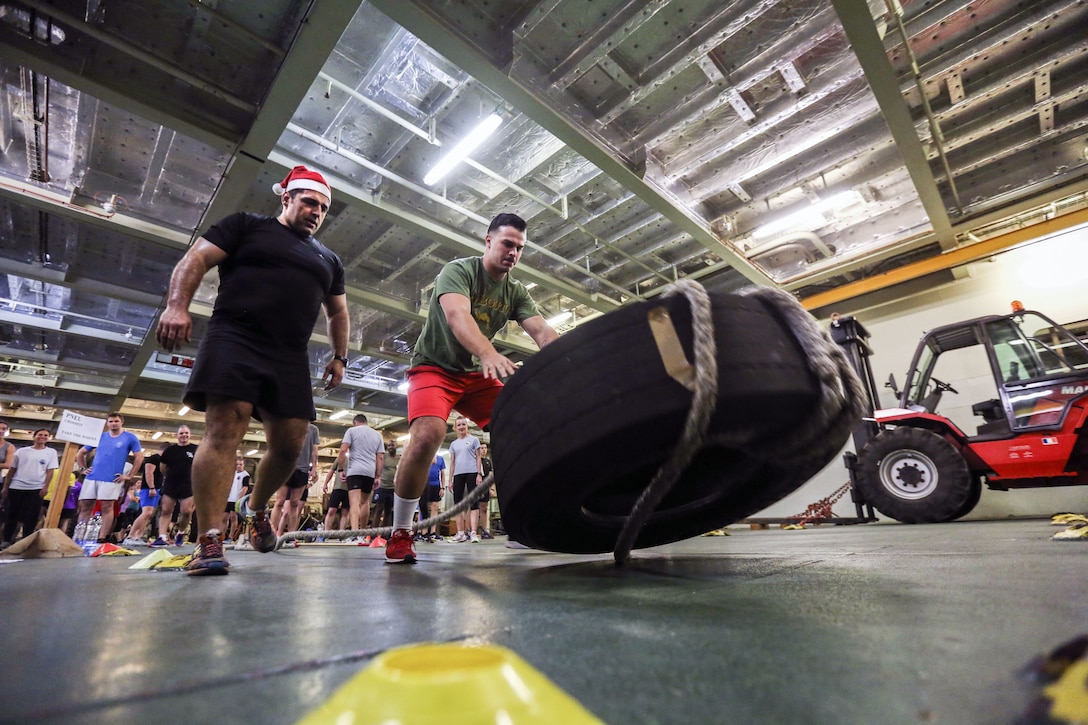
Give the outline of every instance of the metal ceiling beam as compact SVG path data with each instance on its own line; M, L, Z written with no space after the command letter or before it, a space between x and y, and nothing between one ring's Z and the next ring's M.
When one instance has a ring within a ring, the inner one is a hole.
M20 182L5 178L0 180L0 197L21 206L49 213L85 224L171 248L184 250L189 246L190 236L185 233L131 216L118 213L110 215L71 203L67 197L37 184Z
M50 53L49 48L21 36L6 23L0 23L0 53L6 62L31 69L63 84L111 105L124 109L144 119L165 126L217 149L226 149L238 142L230 129L212 119L198 117L193 108L173 99L159 95L152 97L134 97L122 74L118 73L103 79L86 74L83 68L70 67Z
M487 87L599 168L710 250L726 259L742 274L756 284L773 286L773 280L711 232L706 222L681 206L673 196L645 175L633 169L558 112L551 103L514 79L432 14L421 0L371 0L371 4ZM512 38L495 41L510 44Z
M0 274L8 274L84 292L151 307L157 307L162 302L162 294L142 291L94 279L82 277L77 270L70 268L63 270L47 267L37 263L28 263L0 257Z
M55 319L3 309L0 313L0 322L5 322L47 331L56 332L104 341L116 344L132 346L136 341L123 335L76 322L69 321L64 311L58 312L60 319Z
M944 250L954 249L955 242L951 221L927 158L925 150L916 132L910 110L900 91L898 81L868 7L866 0L831 0L856 56L863 70L933 228L936 239Z

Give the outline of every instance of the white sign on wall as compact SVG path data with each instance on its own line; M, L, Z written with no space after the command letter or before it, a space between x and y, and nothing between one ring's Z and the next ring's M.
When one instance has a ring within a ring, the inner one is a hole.
M64 409L57 431L55 439L91 446L97 446L104 428L105 420L77 414Z

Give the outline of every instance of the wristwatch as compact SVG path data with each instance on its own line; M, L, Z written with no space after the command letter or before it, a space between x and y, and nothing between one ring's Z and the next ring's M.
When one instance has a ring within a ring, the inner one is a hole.
M334 355L332 359L340 361L346 368L349 361L346 356L340 356Z

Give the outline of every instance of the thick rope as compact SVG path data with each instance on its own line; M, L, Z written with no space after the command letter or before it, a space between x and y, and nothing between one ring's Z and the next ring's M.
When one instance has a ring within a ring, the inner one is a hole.
M766 431L754 428L707 438L707 428L717 403L717 358L710 297L698 283L681 279L665 291L664 295L683 294L691 304L694 345L695 390L680 440L636 502L619 536L613 553L617 565L622 566L627 561L638 534L657 506L674 486L695 455L705 446L742 448L748 456L777 466L813 467L838 451L838 442L864 413L865 390L842 350L790 294L774 288L759 288L747 293L768 305L793 333L820 385L820 400L807 417L790 436L763 436Z
M393 528L389 527L377 527L354 530L320 531L298 531L285 533L277 539L276 549L282 548L285 543L295 540L308 541L315 541L319 538L337 540L363 536L379 536L387 538L392 534ZM460 503L435 516L414 524L411 528L413 532L430 528L451 519L475 506L489 490L494 481L494 473L489 473L487 477L472 491L465 496Z
M694 332L695 382L696 386L680 440L636 502L621 531L613 553L616 563L621 566L626 562L639 532L657 506L673 487L696 454L703 446L708 425L717 403L717 353L709 295L703 287L694 281L682 279L662 293L666 296L681 294L687 298L692 309L692 323Z

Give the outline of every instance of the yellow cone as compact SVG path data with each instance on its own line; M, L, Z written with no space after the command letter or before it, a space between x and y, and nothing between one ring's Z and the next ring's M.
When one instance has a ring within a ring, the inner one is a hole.
M300 725L363 725L385 723L408 725L441 723L445 725L484 725L488 723L502 723L510 725L603 725L601 721L509 649L494 646L480 647L456 645L422 644L393 649L376 658L368 667L344 684L331 698L300 721Z
M168 550L161 548L153 551L129 567L129 569L149 569L153 568L155 564L168 560L173 556Z

